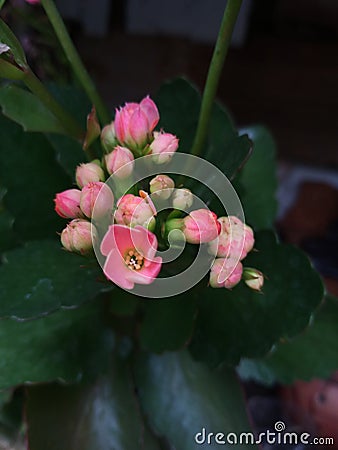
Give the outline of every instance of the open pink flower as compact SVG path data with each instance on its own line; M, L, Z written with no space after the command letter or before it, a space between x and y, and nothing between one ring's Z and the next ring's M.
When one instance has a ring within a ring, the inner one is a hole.
M155 104L148 96L139 103L126 103L125 106L116 111L114 124L116 137L120 143L132 147L140 147L145 145L150 135L159 121L159 114Z
M103 269L107 278L122 288L129 289L133 289L134 284L151 284L160 272L163 258L155 256L157 249L157 239L155 235L142 226L138 226L131 228L127 226L115 224L110 226L101 243L101 253L107 257Z

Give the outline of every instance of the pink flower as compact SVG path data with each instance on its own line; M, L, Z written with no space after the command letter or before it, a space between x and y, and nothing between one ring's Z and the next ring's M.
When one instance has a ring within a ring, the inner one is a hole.
M254 237L253 230L248 226L244 224L241 220L234 216L230 216L228 217L222 217L218 219L221 225L221 233L215 241L209 243L209 249L210 253L215 255L218 257L230 257L237 258L240 260L244 259L247 255L247 253L251 251L254 245Z
M175 186L173 179L166 175L158 175L150 181L150 192L157 198L159 198L163 200L166 200L171 196L173 189Z
M159 273L162 265L162 258L155 256L157 249L157 239L154 234L141 226L137 226L134 228L122 225L111 225L101 243L101 251L104 256L107 256L103 269L107 278L122 288L127 289L133 289L134 284L148 284L152 283Z
M77 189L70 189L57 194L54 200L55 204L55 210L57 214L64 218L74 218L83 216L80 207L80 203L81 191Z
M90 182L82 189L80 203L81 209L88 218L92 217L94 213L96 219L102 218L104 216L112 212L114 204L114 197L112 192L108 185L102 182Z
M240 282L242 276L243 268L242 264L234 259L230 258L217 258L214 262L210 272L210 277L209 282L211 287L216 288L225 288L230 289L236 285Z
M183 219L183 228L182 230L188 243L193 243L193 244L210 242L216 238L219 234L221 230L221 226L217 219L217 215L209 210L205 209L199 209L191 212L188 216Z
M39 4L40 2L40 0L26 0L27 3L35 5L33 4Z
M148 196L144 195L139 197L132 194L126 194L119 199L117 203L117 208L114 216L116 224L121 224L133 227L137 225L140 225L147 228L152 230L155 225L155 220L156 210L153 204Z
M78 187L83 188L87 183L93 182L104 181L105 178L104 173L100 165L99 159L85 164L81 164L77 167L76 172L76 180Z
M125 106L116 111L115 120L114 124L116 137L120 143L132 147L141 147L145 145L155 127L159 120L159 114L155 104L148 96L139 103L126 103Z
M129 177L133 170L134 166L134 157L131 151L124 147L120 146L116 146L114 150L110 153L105 156L106 167L109 174L115 174L116 178L123 179Z
M177 150L179 141L175 135L169 133L159 132L154 132L154 139L150 146L151 154L153 155L153 159L156 164L162 164L168 162L172 158L173 154Z
M70 222L65 229L61 232L61 242L64 248L68 251L83 254L82 255L91 253L93 250L93 244L92 240L97 238L97 233L95 227L89 222L85 220L75 219Z

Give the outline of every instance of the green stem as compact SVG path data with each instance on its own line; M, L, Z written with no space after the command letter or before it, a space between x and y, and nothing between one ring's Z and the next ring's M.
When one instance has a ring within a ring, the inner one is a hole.
M203 95L201 107L197 129L191 153L199 156L206 141L212 108L223 66L230 43L232 34L241 5L242 0L228 0L224 13L220 29L215 47L209 69Z
M43 84L33 72L29 68L24 71L25 75L24 74L23 80L26 85L41 101L54 115L58 119L60 123L63 127L66 132L75 139L82 142L84 136L84 132L81 127L68 112L64 110L62 106L57 102Z
M92 80L83 64L66 28L64 23L55 5L53 0L41 0L41 3L52 25L62 47L75 74L92 103L95 107L102 123L105 124L109 123L111 119L109 112L97 91L95 86Z

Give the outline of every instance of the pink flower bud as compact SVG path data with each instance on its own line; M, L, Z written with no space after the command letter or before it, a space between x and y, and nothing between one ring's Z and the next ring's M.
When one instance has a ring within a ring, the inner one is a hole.
M159 198L163 200L167 200L170 196L175 185L174 181L168 176L166 175L158 175L150 181L150 192L157 198Z
M79 253L83 255L91 253L93 250L93 239L97 239L97 233L95 227L89 222L85 220L75 219L70 222L65 229L61 232L61 243L65 249L71 252Z
M155 226L155 219L156 211L152 203L153 202L149 203L146 198L139 197L132 194L127 194L122 196L117 203L117 208L114 217L117 224L125 225L133 227L140 225L151 230L153 230Z
M80 205L81 209L85 215L90 219L94 213L96 219L100 218L112 212L114 204L114 197L112 192L108 185L102 182L91 182L84 187L81 193Z
M122 179L129 177L133 170L134 166L134 157L131 151L124 147L120 146L116 146L112 152L105 156L106 167L109 174L114 174L117 178Z
M103 169L101 168L99 160L95 160L91 162L79 165L76 170L76 180L78 187L83 188L87 184L91 182L96 182L105 180Z
M205 209L199 209L191 212L188 216L183 219L183 228L182 230L188 243L196 244L209 242L215 239L219 234L221 230L221 226L217 219L217 215L209 210Z
M26 0L27 3L35 5L33 4L39 4L40 2L40 0Z
M96 114L96 110L95 106L93 106L91 111L87 116L87 129L85 138L83 144L83 148L86 152L87 151L94 141L99 137L101 132L101 128Z
M66 218L74 218L83 216L80 207L80 203L81 191L77 189L70 189L57 194L54 200L55 204L55 210L61 217Z
M209 252L219 257L230 257L237 258L240 260L244 259L253 248L255 242L254 237L253 230L239 219L233 215L228 217L222 217L218 219L221 225L221 233L215 241L209 243Z
M260 292L262 287L264 283L264 277L263 273L256 269L245 267L243 271L243 279L246 285L252 289Z
M231 258L219 258L214 261L211 269L209 282L211 287L216 288L223 288L231 289L240 282L242 276L243 268L241 263Z
M114 126L116 136L119 142L132 148L143 148L149 139L151 134L159 120L159 114L156 105L148 96L139 103L126 103L125 106L116 111Z
M105 151L109 152L115 148L117 144L117 140L115 134L114 122L109 123L111 124L106 125L103 129L101 133L101 143Z
M183 188L181 189L176 189L173 194L172 202L175 209L177 209L185 211L186 209L191 207L193 203L193 195L189 189Z
M172 134L168 133L160 132L154 132L154 139L150 146L151 153L153 156L153 161L157 164L162 164L168 162L172 158L173 154L177 150L179 141L177 137Z

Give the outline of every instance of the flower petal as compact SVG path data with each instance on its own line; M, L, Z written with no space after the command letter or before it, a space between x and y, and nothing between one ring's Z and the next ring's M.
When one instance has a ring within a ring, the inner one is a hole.
M132 272L125 264L124 260L121 255L119 251L114 247L108 255L104 265L103 271L107 278L122 288L128 289L132 289L134 287L134 283L129 276Z
M124 258L124 253L129 249L134 247L131 235L130 229L128 226L120 225L115 224L110 226L101 243L100 252L105 256L107 256L113 248L117 248L120 253L122 258Z

